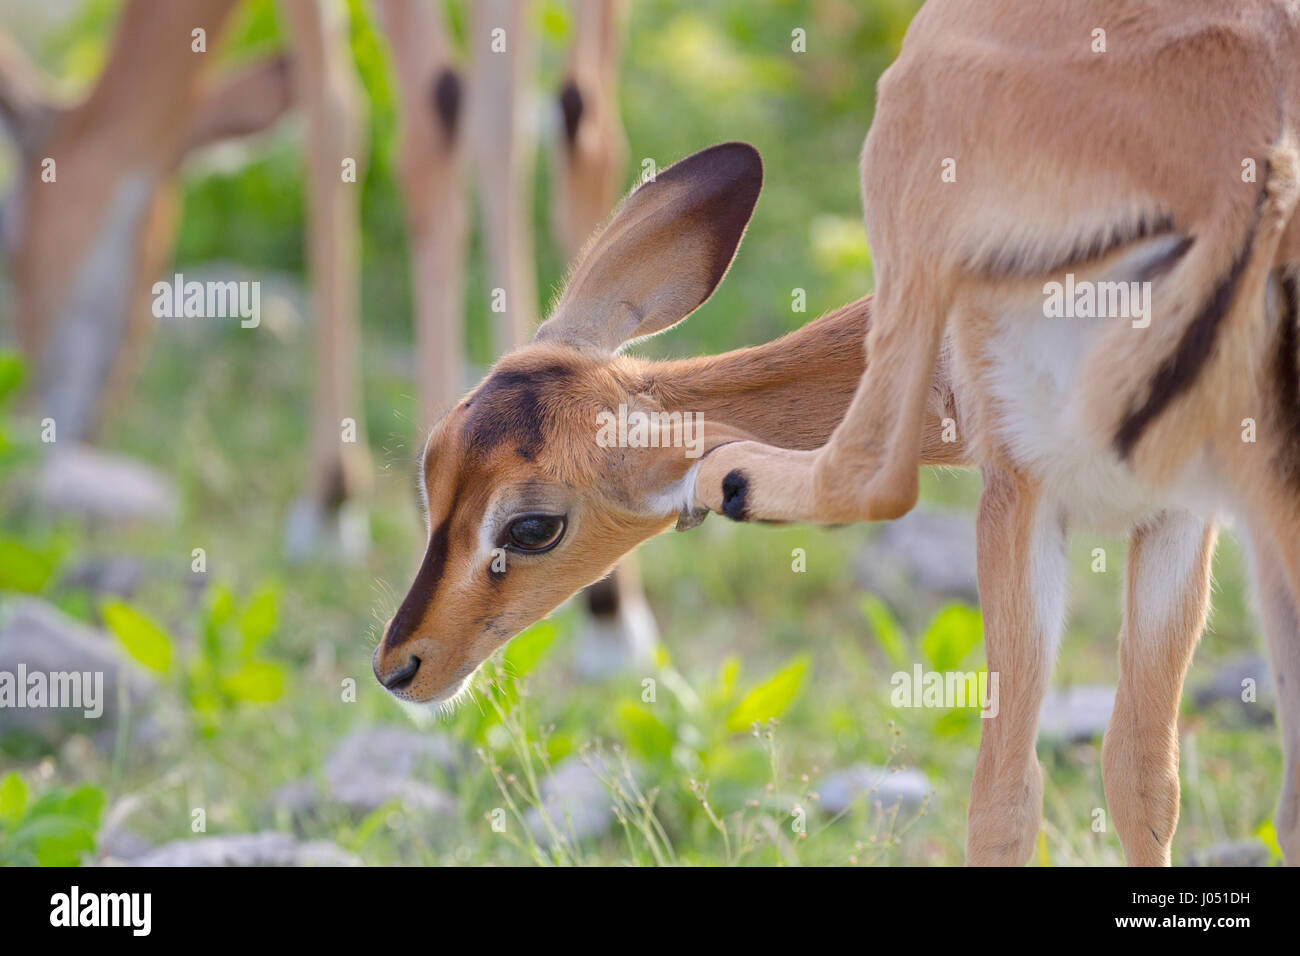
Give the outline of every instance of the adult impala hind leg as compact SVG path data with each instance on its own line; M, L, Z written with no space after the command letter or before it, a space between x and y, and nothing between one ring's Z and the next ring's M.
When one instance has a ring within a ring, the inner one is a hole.
M1276 835L1287 865L1300 867L1300 606L1288 585L1286 569L1265 533L1252 535L1252 553L1260 618L1269 649L1277 696L1278 718L1282 737L1283 755L1283 785L1275 816Z
M285 527L285 551L295 561L329 550L346 561L361 560L369 546L369 521L359 500L370 486L371 470L365 435L360 373L359 270L359 188L341 175L349 159L356 167L364 163L364 102L349 43L349 11L345 3L308 0L282 0L281 8L291 40L294 96L305 117L304 161L307 214L306 250L313 295L315 380L311 428L311 492L294 504Z
M1120 675L1116 699L1103 744L1103 778L1110 815L1130 865L1167 866L1170 861L1170 846L1179 816L1179 791L1177 717L1184 676L1205 621L1209 603L1211 564L1216 537L1215 526L1185 511L1165 512L1133 533L1129 550L1124 615L1119 648Z
M1059 511L1034 482L1008 471L986 469L977 522L979 589L990 677L996 676L996 716L984 719L972 786L968 818L967 865L1024 865L1032 854L1041 821L1042 777L1035 749L1039 713L1063 623L1066 570L1064 521Z
M414 306L418 393L417 434L424 437L435 421L460 398L464 384L463 290L468 218L464 171L466 147L463 71L454 63L450 39L435 5L398 0L376 0L375 6L388 41L397 92L399 142L395 170L401 190L409 241Z
M471 69L468 101L472 159L481 215L487 266L487 279L493 295L495 353L500 355L526 344L536 324L537 294L532 235L532 176L536 136L530 118L527 93L538 43L530 27L532 4L526 0L475 0L469 11Z

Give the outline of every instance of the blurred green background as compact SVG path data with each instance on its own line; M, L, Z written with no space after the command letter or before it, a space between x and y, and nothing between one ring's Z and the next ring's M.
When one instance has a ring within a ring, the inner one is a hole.
M97 525L53 516L32 505L36 431L7 398L1 488L0 586L8 603L33 594L120 642L158 682L156 699L106 742L76 731L54 740L4 732L0 750L0 863L125 857L124 844L195 840L193 810L203 808L207 835L273 832L332 843L367 863L600 862L960 863L979 714L891 707L889 674L913 666L976 670L984 665L977 613L911 580L881 600L862 585L880 529L740 528L714 518L695 532L652 540L641 552L648 593L665 645L656 673L588 682L576 676L570 650L583 618L571 604L511 644L505 668L525 682L502 681L423 734L447 742L458 756L410 778L449 800L425 811L399 794L360 809L328 797L331 753L358 728L410 726L370 675L369 654L408 583L423 529L413 496L415 450L410 285L401 205L393 177L394 103L386 51L364 0L350 0L352 47L370 105L362 202L362 361L367 431L379 475L369 504L373 550L364 566L286 565L280 552L285 512L304 487L312 378L310 329L291 322L248 335L234 324L159 332L136 390L103 430L102 445L157 467L179 488L178 524ZM766 189L732 272L714 298L683 326L639 349L649 356L687 356L763 342L872 290L871 262L861 222L857 162L879 75L895 55L917 3L912 0L793 0L789 2L634 0L626 17L620 103L629 140L628 186L645 157L662 166L718 140L751 141L766 161ZM205 157L186 168L176 265L180 272L235 262L254 274L303 283L303 200L299 133L293 121L239 153ZM1281 763L1271 719L1228 699L1198 704L1188 698L1182 724L1184 807L1174 862L1231 842L1254 860L1276 861L1270 823ZM1104 823L1098 736L1041 744L1047 780L1038 864L1120 863L1119 839ZM1059 687L1113 684L1124 543L1080 533L1073 544L1072 617L1054 679ZM71 91L84 88L99 70L118 7L116 0L68 0L38 12L20 3L0 5L23 46ZM573 20L565 2L538 0L532 10L540 35L535 228L540 295L549 302L566 267L548 230L553 98ZM588 836L527 831L528 808L545 801L549 767L570 766L584 754L601 770L596 807L618 807L615 820ZM1229 541L1216 561L1216 610L1192 673L1192 684L1258 647L1237 551ZM220 54L231 62L283 44L283 28L272 0L245 0ZM465 287L470 360L489 365L488 295L476 233ZM87 559L142 561L148 571L124 601L78 583L70 572ZM926 474L925 500L970 525L979 477L955 472ZM880 793L863 793L840 815L822 810L826 780L856 764L873 766ZM897 801L888 783L902 767L925 774L918 790ZM205 548L209 569L197 586L189 568L193 547ZM17 391L18 364L6 358L0 392ZM294 785L319 792L305 807L284 795ZM447 3L449 21L463 34L466 5ZM791 52L792 29L807 30L807 53ZM806 290L807 312L791 310L794 289ZM795 548L806 551L806 572L791 570ZM1094 548L1106 549L1107 570L1094 572ZM645 677L656 680L656 701L643 701Z

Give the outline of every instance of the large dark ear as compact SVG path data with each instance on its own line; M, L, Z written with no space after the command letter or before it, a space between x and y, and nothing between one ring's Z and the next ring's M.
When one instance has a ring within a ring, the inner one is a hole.
M555 342L612 352L627 341L655 334L681 321L710 297L729 267L754 208L762 185L762 164L758 151L748 144L735 142L716 145L681 160L632 192L578 262L552 316L537 331L535 342Z

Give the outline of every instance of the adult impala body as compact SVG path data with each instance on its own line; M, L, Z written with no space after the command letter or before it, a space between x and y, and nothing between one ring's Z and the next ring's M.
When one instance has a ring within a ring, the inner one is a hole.
M1292 863L1300 858L1300 362L1296 285L1300 256L1295 130L1300 117L1300 6L1284 2L1006 2L984 5L932 0L913 21L899 59L881 79L877 115L863 153L863 194L879 284L868 352L880 373L864 377L845 418L822 449L806 453L737 442L707 459L698 476L699 502L741 519L839 521L897 517L916 500L920 426L934 369L946 362L965 440L986 481L978 518L980 590L990 669L1001 672L1001 714L985 725L971 799L967 857L974 862L1025 862L1039 828L1042 781L1034 750L1037 715L1063 622L1066 529L1078 525L1131 532L1117 700L1103 748L1104 777L1111 816L1131 863L1166 864L1178 813L1177 712L1185 669L1205 620L1216 521L1226 513L1240 519L1250 543L1280 697L1286 780L1277 815L1278 839ZM1150 292L1150 313L1139 318L1093 312L1072 318L1046 318L1045 291L1065 283L1134 285Z

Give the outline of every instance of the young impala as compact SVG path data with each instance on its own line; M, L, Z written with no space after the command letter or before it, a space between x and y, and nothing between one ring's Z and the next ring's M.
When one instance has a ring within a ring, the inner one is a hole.
M1034 753L1038 714L1063 619L1066 527L1080 522L1132 529L1117 699L1102 753L1110 814L1130 863L1166 865L1178 812L1177 713L1184 673L1205 618L1217 513L1238 513L1250 536L1278 689L1286 768L1276 832L1290 862L1300 860L1300 342L1296 303L1300 232L1291 219L1300 186L1288 121L1300 105L1294 52L1300 29L1285 4L1144 3L1140 17L1127 4L1002 2L977 9L941 0L923 9L881 86L876 120L864 151L863 184L880 291L770 344L713 357L654 363L616 355L619 346L677 323L709 296L728 266L758 195L762 169L752 148L730 143L687 158L632 194L580 262L549 321L432 430L423 466L430 530L424 562L374 655L375 676L401 699L437 703L455 696L487 655L656 532L693 526L710 509L736 519L838 521L890 517L911 508L918 464L978 465L986 482L977 520L980 588L990 670L1000 676L999 714L984 722L969 808L967 859L974 864L1026 862L1040 826L1042 776ZM598 415L617 408L704 414L703 456L658 440L645 447L606 447L596 440ZM1059 282L1069 289L1092 283L1137 283L1138 316L1046 318L1044 290ZM1097 53L1094 27L1106 29L1109 53ZM1231 96L1213 78L1233 76Z
M872 314L869 298L849 305L773 343L706 358L654 363L615 354L626 342L662 331L681 320L710 296L732 260L759 193L763 173L757 152L746 144L715 145L669 168L631 194L579 261L551 318L540 327L532 344L502 358L482 383L434 425L423 456L422 479L429 524L427 549L410 591L387 626L372 663L379 682L403 700L438 703L454 698L484 658L581 588L603 577L617 560L642 541L675 525L682 530L699 522L705 513L692 504L692 479L704 453L726 442L750 439L809 449L823 445L846 410L865 365L861 344ZM673 445L669 433L633 448L599 440L602 414L621 407L631 416L654 412L699 414L703 422L700 443ZM922 447L927 462L961 464L962 445L942 440L943 419L955 413L940 370ZM808 374L816 369L817 387L809 387Z

